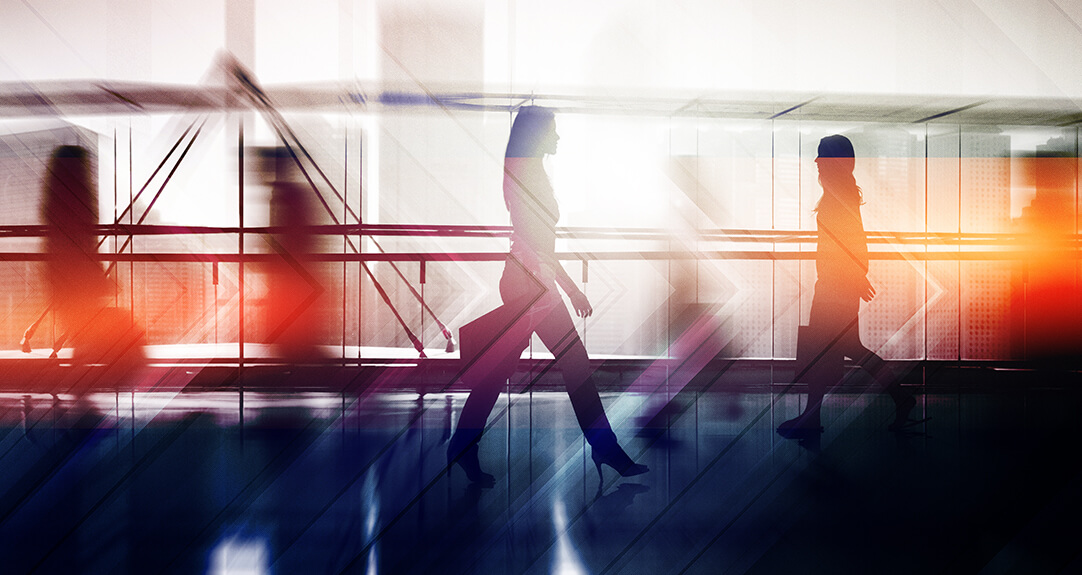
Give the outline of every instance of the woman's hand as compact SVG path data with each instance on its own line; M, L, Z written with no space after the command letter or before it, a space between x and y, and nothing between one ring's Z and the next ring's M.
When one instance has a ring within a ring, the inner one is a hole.
M581 290L577 290L569 296L572 305L576 313L579 317L586 318L592 316L593 309L586 295Z
M869 302L873 299L876 294L876 290L875 289L867 278L868 277L863 277L863 285L860 289L860 296L863 301Z

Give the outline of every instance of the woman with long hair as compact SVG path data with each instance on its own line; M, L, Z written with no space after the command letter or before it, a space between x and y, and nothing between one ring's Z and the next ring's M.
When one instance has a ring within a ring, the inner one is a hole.
M96 381L124 382L135 383L136 370L144 364L143 346L146 342L142 328L135 323L129 312L111 306L110 296L114 287L100 261L98 251L98 198L93 179L94 167L92 154L85 147L65 145L57 148L49 161L43 189L42 216L47 228L45 239L46 260L44 272L50 306L62 330L53 345L54 356L66 341L72 349L72 361L81 364L97 364L107 366L98 378L82 378L68 391L79 395ZM27 346L35 323L23 339Z
M870 301L877 293L867 278L868 268L867 238L861 218L862 192L854 177L855 153L851 141L843 135L830 135L820 140L816 162L823 194L815 209L818 234L816 258L816 281L808 326L802 335L812 341L798 342L797 381L805 381L809 388L807 406L799 416L780 424L778 433L788 436L822 431L820 412L825 390L842 379L844 358L848 357L870 373L895 402L895 421L889 425L892 431L903 428L916 401L889 372L883 359L862 344L859 337L859 308L861 300Z
M58 147L54 152L47 167L43 192L42 217L46 224L45 251L47 255L45 273L50 303L66 337L72 341L82 340L84 334L105 304L104 297L108 295L109 282L98 257L96 227L98 220L97 192L92 180L92 158L84 147L67 145Z
M465 377L472 388L448 447L448 464L458 463L472 482L491 485L495 477L481 470L477 445L502 386L512 374L531 334L536 333L554 356L561 373L579 424L591 448L591 456L600 476L602 464L611 466L622 476L638 475L649 470L646 466L635 463L620 446L608 420L591 375L587 352L556 286L567 294L578 317L589 317L593 310L587 297L574 283L555 256L556 225L560 214L552 186L542 163L543 157L556 152L558 139L553 111L538 107L521 108L513 122L505 155L503 190L512 225L512 244L499 285L503 306L496 311L505 321L489 334L493 342L477 362L480 367L467 371ZM462 342L464 355L469 343L465 334Z

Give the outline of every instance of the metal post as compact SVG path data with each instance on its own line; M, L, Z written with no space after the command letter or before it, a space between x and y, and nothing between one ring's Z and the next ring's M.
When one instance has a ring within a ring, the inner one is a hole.
M245 359L245 296L244 255L245 251L244 240L244 121L243 112L239 115L238 148L238 252L240 256L238 264L239 329L238 334L238 371L239 407L240 425L243 433L244 417L244 382L243 375Z

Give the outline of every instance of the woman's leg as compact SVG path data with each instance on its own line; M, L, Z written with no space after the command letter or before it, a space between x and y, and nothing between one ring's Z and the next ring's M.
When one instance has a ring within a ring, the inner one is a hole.
M486 316L496 316L473 330L472 336L476 356L469 360L469 364L462 376L465 381L471 384L471 391L465 403L457 426L448 444L448 463L459 463L473 482L491 483L495 478L480 470L476 446L484 431L489 416L505 383L513 375L522 352L527 347L537 319L546 305L551 305L555 289L554 283L546 287L544 283L531 276L529 271L513 254L509 254L499 286L503 305ZM469 342L460 342L464 355ZM555 301L562 303L557 295Z
M804 383L807 388L807 402L802 412L795 418L782 423L779 427L779 431L784 433L789 430L796 432L811 430L816 431L821 429L820 411L826 391L842 377L842 358L832 343L835 333L831 326L816 322L814 317L809 325L801 329L798 338L797 366L794 375L794 382Z
M534 329L546 346L554 355L563 377L568 394L578 422L591 449L591 457L600 475L602 464L609 465L622 476L631 476L648 472L648 467L635 463L620 446L615 434L612 429L590 372L589 360L585 347L574 326L572 318L561 301Z
M850 349L846 351L845 356L849 358L868 373L881 387L889 392L890 388L897 383L895 379L890 372L885 361L877 354L864 346L859 341L852 345Z
M449 453L457 454L475 445L481 438L489 416L497 400L506 378L501 379L493 378L477 382L473 385L464 405L457 426L449 444Z
M568 310L562 303L554 307L536 326L535 331L545 345L555 357L556 364L560 368L564 382L579 424L591 445L598 441L616 442L597 390L590 374L589 359L584 345L576 330Z
M793 381L807 384L808 396L806 406L800 415L779 425L778 431L784 435L822 430L820 412L825 393L843 377L844 341L848 331L857 326L857 302L840 297L835 288L820 283L816 284L808 325L800 330L798 338L797 366Z
M517 352L498 359L498 365L490 366L485 376L475 381L464 405L455 431L448 443L447 456L448 466L456 462L462 467L470 481L485 485L492 485L495 480L492 475L484 472L480 467L477 445L483 434L489 416L505 383L514 371L523 347Z
M467 361L468 365L462 378L471 385L471 391L463 407L457 427L449 442L447 451L448 463L459 463L473 482L493 482L492 476L480 470L476 447L484 431L489 416L505 384L514 372L522 352L528 343L531 327L524 304L516 306L513 302L496 311L490 325L484 324L469 335L478 341L468 342L480 348L475 351L476 355ZM468 347L463 343L463 352Z
M895 419L889 426L891 430L899 430L905 425L910 413L916 404L916 400L910 392L901 387L899 378L892 371L878 354L865 347L858 341L846 355L871 375L882 392L887 393L895 403Z

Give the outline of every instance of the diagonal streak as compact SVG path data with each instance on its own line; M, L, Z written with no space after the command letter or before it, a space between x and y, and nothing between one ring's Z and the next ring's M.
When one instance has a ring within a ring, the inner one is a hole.
M297 531L296 535L282 547L281 553L275 558L274 563L290 548L323 516L373 467L414 424L421 420L426 410L421 409L407 421L405 425L379 450L367 464L314 515L310 521ZM477 355L461 366L456 374L437 393L445 392L455 382L471 371L484 355L494 347L496 343L505 338L513 326L524 317L526 313L545 293L542 283L531 275L526 274L539 288L536 294L516 316L479 351ZM373 544L379 541L386 532L435 485L439 478L439 474L425 486L418 495L411 500L400 514L394 518L351 560L350 565L366 554ZM375 392L381 387L378 383L370 388ZM391 377L405 377L402 375L396 374ZM513 257L509 261L518 262ZM363 401L363 397L357 401Z
M46 560L69 538L100 508L123 486L131 479L135 477L157 460L190 426L194 424L195 419L188 419L156 443L153 448L134 465L104 494L98 500L68 532L58 539L54 545L38 562L31 570L30 573L37 571Z
M295 436L231 499L221 507L218 513L205 524L203 528L190 539L187 545L174 556L167 565L167 569L178 562L190 548L198 542L203 535L212 531L226 521L229 512L236 509L247 509L290 465L306 452L308 448L319 440L320 436L332 423L328 423L314 433L308 433L314 425L314 420L310 419L303 429L298 430ZM299 444L306 436L308 441Z
M693 479L684 490L663 509L656 516L606 567L601 573L607 572L645 536L676 504L684 495L696 486L712 467L722 459L730 450L734 448L741 438L752 430L756 423L772 410L776 400L762 410L756 418L747 424L744 428L728 446L711 461L706 468ZM695 393L694 401L698 399L707 393L737 361L733 360L727 363L703 388ZM573 525L586 514L587 509L585 507L568 522L565 531L570 530ZM643 448L642 453L651 448L653 444L660 440L660 435L652 440ZM546 547L546 551L558 542L557 536L553 536ZM542 490L530 500L539 499L546 492ZM784 393L793 387L798 378L794 377L794 382L785 388ZM543 556L543 552L537 555L534 563ZM530 506L528 502L523 508Z
M600 573L609 573L623 557L630 553L643 538L695 487L702 481L709 471L728 453L732 450L741 439L751 431L754 426L768 414L772 412L779 399L793 388L806 372L794 373L793 381L786 386L779 395L758 413L723 450L711 460L703 470L699 473L663 508L654 517L625 547L622 551L613 558ZM741 511L733 521L734 522L772 486L789 467L786 467L758 493L751 503ZM720 377L720 373L701 391L697 393L697 398L709 390ZM716 541L732 526L730 521L711 542ZM840 335L823 348L828 349L836 343ZM807 364L812 365L821 358L825 351ZM697 555L695 560L704 553L705 549Z
M721 537L763 497L785 474L798 460L794 458L784 467L764 486L759 491L717 534L707 543L702 548L679 572L680 575L686 573Z

